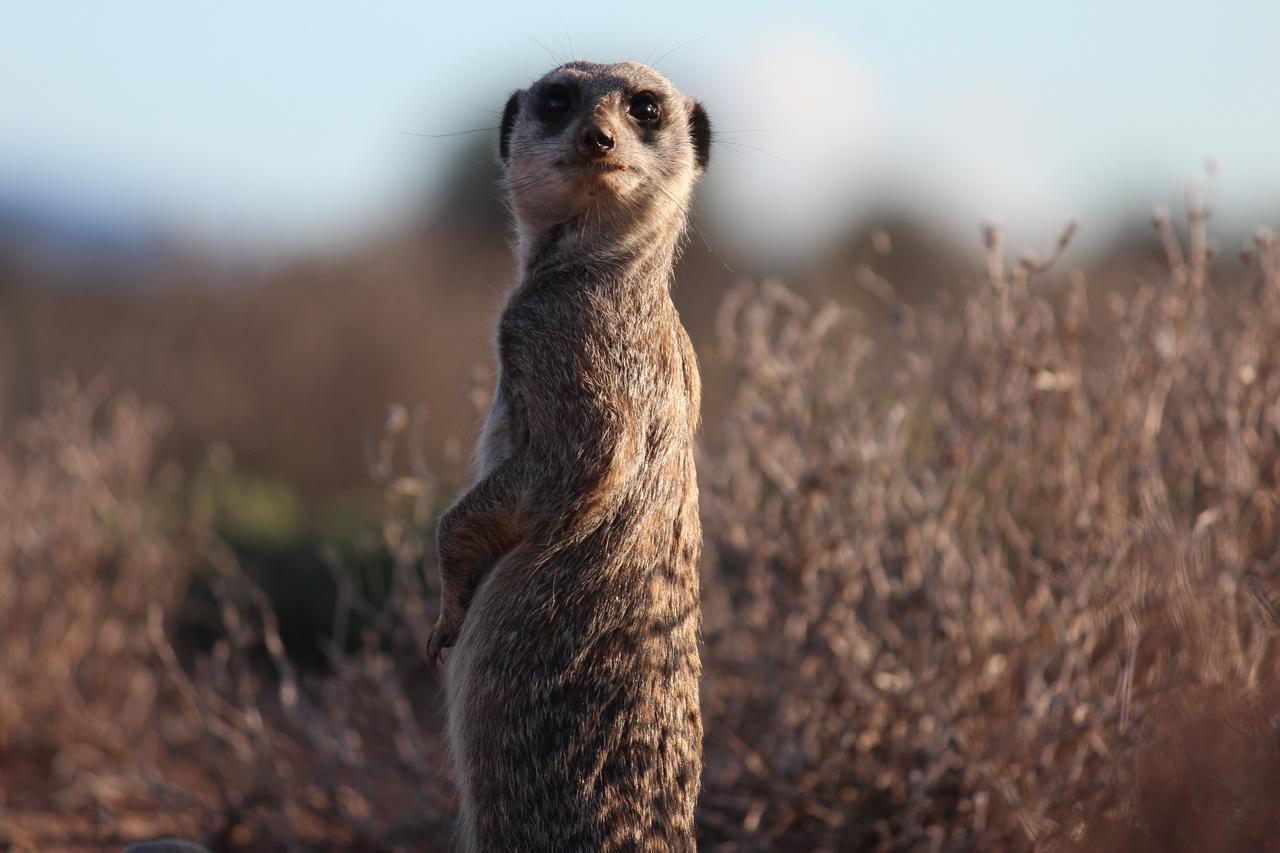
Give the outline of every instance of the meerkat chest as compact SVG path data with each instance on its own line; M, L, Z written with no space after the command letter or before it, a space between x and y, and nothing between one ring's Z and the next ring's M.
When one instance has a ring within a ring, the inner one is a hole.
M537 385L543 393L601 394L612 397L663 397L682 388L678 320L663 304L644 300L619 298L610 294L585 290L568 294L531 294L525 299L512 300L500 324L499 349L503 368L517 383Z

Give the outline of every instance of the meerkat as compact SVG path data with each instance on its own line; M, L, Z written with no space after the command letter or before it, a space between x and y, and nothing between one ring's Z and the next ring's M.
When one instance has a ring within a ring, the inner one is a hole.
M460 837L469 851L689 851L695 849L694 814L701 772L699 561L702 548L693 444L699 421L700 381L694 351L671 299L670 288L695 183L708 164L712 129L703 107L645 64L570 62L511 96L502 115L498 148L517 231L518 277L496 327L499 379L477 449L477 480L439 520L437 539L442 588L441 614L428 645L433 657L452 646L445 665L449 741L460 797Z

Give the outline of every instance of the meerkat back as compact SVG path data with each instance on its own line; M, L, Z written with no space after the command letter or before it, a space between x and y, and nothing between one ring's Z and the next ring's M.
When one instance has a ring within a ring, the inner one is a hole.
M441 518L437 534L442 587L441 616L429 644L436 655L450 648L446 673L450 744L460 795L460 835L468 850L692 850L701 757L698 648L700 531L694 453L700 391L695 355L670 298L672 271L684 234L693 186L708 162L710 126L703 108L644 65L574 62L560 67L511 97L503 113L499 147L518 235L519 275L497 327L499 380L479 449L478 479Z

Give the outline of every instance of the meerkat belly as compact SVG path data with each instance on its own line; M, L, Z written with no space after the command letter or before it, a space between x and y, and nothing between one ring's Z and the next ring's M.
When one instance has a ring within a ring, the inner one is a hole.
M450 742L459 767L463 812L481 822L467 828L477 848L584 850L615 849L679 849L691 825L700 769L701 728L698 704L696 517L690 527L687 487L639 513L629 505L578 542L545 552L528 542L501 559L478 589L448 667ZM538 814L539 839L524 838L521 815ZM676 833L655 848L645 826ZM652 499L654 491L647 488L636 500ZM556 827L556 837L546 838L548 827Z

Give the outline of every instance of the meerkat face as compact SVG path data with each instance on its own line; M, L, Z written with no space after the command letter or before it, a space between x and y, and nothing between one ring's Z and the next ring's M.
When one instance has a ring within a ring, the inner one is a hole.
M574 61L553 70L527 89L514 93L506 105L501 123L499 147L513 208L521 228L537 232L575 220L602 226L668 212L682 221L688 207L693 184L708 163L711 131L707 114L700 104L685 96L653 68L633 62L606 65Z

